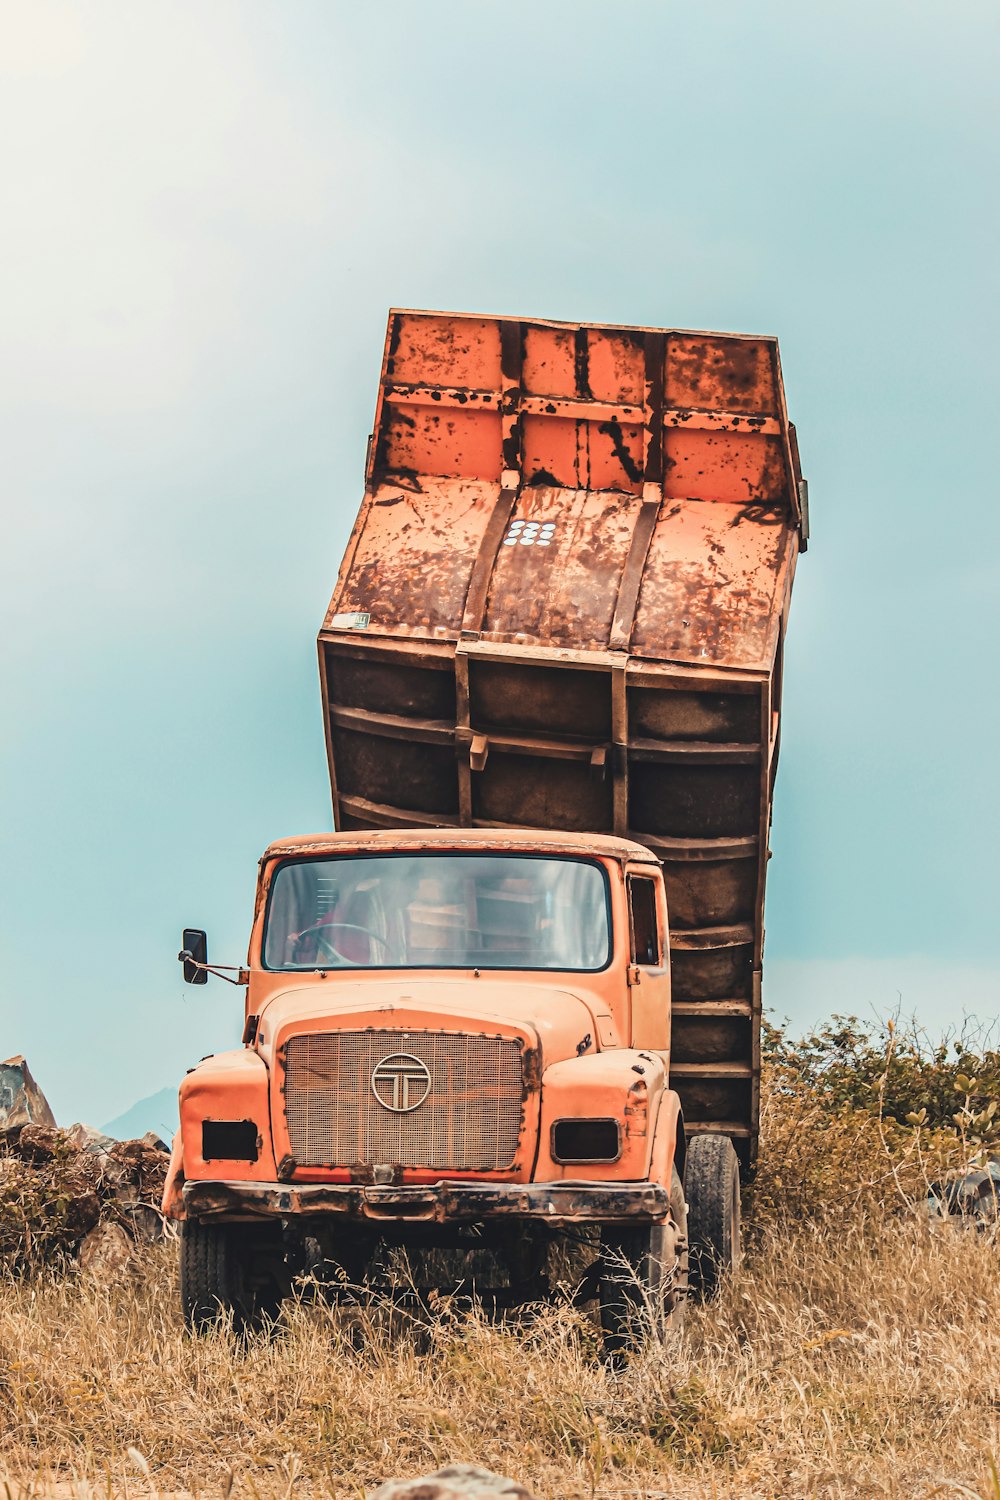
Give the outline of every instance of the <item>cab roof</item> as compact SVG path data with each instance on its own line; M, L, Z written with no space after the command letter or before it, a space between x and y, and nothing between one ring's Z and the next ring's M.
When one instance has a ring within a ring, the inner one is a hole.
M355 830L290 837L273 842L265 851L263 859L363 852L458 850L505 853L554 853L581 856L587 855L659 865L660 861L643 845L615 836L529 829L400 828L375 830Z

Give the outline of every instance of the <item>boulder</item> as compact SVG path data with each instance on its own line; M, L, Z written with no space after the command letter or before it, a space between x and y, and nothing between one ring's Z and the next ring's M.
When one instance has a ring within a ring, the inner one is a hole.
M927 1206L931 1217L963 1221L981 1229L1000 1223L1000 1159L991 1158L980 1168L956 1174L943 1182L932 1184L928 1194Z
M18 1054L0 1063L0 1131L12 1131L28 1125L54 1127L57 1122L44 1095L33 1078L24 1057Z
M83 1123L77 1122L70 1126L66 1133L68 1137L79 1150L94 1155L104 1155L116 1144L116 1139L101 1132L90 1126Z
M66 1158L77 1150L69 1140L68 1135L53 1126L37 1124L27 1124L18 1132L16 1149L21 1159L37 1165L50 1162L58 1158Z
M462 1464L450 1464L432 1474L417 1479L389 1481L370 1494L369 1500L486 1500L490 1497L505 1497L509 1500L534 1500L531 1492L518 1482L474 1466Z
M159 1207L170 1154L162 1141L152 1133L139 1140L121 1142L79 1122L66 1131L55 1127L51 1111L20 1056L0 1065L0 1270L41 1264L78 1251L82 1268L105 1278L122 1269L137 1242L151 1242L164 1236L164 1221Z
M122 1217L126 1221L132 1237L138 1242L153 1243L163 1238L165 1220L159 1208L147 1203L139 1203L124 1211Z
M66 1213L66 1226L76 1236L85 1236L96 1228L101 1218L102 1205L99 1195L92 1189L84 1187L74 1193L67 1206Z
M118 1223L105 1222L98 1225L87 1234L80 1245L79 1264L82 1271L103 1279L110 1279L118 1275L128 1266L133 1254L133 1244L126 1232Z

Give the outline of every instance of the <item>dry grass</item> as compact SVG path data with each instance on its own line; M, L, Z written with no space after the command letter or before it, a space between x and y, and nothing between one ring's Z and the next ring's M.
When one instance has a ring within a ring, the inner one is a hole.
M702 1497L1000 1497L1000 1243L995 1234L931 1223L906 1207L948 1160L962 1160L968 1143L961 1135L894 1128L878 1108L850 1107L812 1080L801 1086L780 1059L766 1074L761 1163L752 1199L749 1258L716 1304L690 1310L685 1330L612 1371L602 1360L593 1324L569 1307L541 1307L515 1327L441 1303L415 1317L373 1303L359 1314L306 1299L289 1308L278 1336L241 1341L224 1327L195 1341L180 1326L173 1246L146 1247L114 1284L102 1284L73 1268L0 1279L0 1467L11 1475L11 1496L31 1483L62 1496L198 1494L288 1500L293 1496L358 1497L387 1477L424 1473L449 1460L471 1461L524 1480L541 1497L653 1496Z
M293 1307L281 1336L242 1343L223 1329L200 1341L186 1337L178 1321L171 1247L145 1251L131 1274L109 1287L76 1275L0 1287L0 1432L7 1471L21 1481L36 1475L89 1481L101 1488L222 1493L359 1496L386 1477L428 1471L449 1459L471 1460L530 1482L541 1497L649 1494L704 1496L1000 1495L989 1455L1000 1452L1000 1326L997 1319L998 1247L983 1236L902 1219L770 1236L719 1303L691 1314L686 1331L614 1372L603 1366L587 1320L569 1310L547 1309L519 1329L444 1310L410 1321L374 1307L358 1318L313 1302Z

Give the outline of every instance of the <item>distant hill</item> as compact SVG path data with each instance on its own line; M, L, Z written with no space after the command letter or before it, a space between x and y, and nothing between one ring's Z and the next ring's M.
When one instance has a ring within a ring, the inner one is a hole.
M121 1115L100 1127L105 1134L123 1140L138 1138L151 1130L169 1144L178 1126L178 1113L177 1092L175 1088L165 1087L156 1093L137 1102Z

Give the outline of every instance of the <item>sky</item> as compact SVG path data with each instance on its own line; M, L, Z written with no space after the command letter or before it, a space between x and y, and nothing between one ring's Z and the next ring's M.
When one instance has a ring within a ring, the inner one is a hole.
M0 451L2 455L0 810L0 1055L24 1052L61 1120L106 1121L240 1035L241 995L222 983L185 988L175 958L183 925L205 926L216 961L245 957L258 857L270 839L332 826L314 645L358 503L390 305L776 334L810 490L813 540L799 567L785 663L783 729L768 894L764 1006L802 1028L838 1010L878 1018L900 1007L933 1031L1000 1011L996 907L1000 511L995 470L1000 19L995 0L843 0L821 7L767 0L526 0L358 4L351 0L0 0Z

